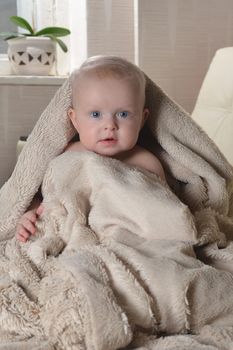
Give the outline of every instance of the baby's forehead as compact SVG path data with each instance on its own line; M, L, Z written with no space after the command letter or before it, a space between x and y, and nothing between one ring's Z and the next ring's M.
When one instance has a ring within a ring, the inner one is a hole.
M82 70L75 72L74 72L72 80L73 84L71 85L75 86L76 84L80 84L88 80L96 80L103 81L106 79L113 79L120 80L129 79L136 80L136 78L133 74L129 74L125 72L117 70L112 68L98 67L99 68L94 68L86 70Z
M73 73L71 81L72 85L73 95L82 89L83 85L90 82L99 82L104 84L108 79L113 80L124 82L131 88L136 90L140 94L145 94L145 77L141 78L132 73L124 72L117 67L115 69L107 67L98 67L93 69L77 71Z

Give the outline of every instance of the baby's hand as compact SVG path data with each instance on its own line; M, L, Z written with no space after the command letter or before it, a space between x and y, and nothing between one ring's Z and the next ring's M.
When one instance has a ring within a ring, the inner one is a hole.
M29 238L30 236L35 234L36 233L36 229L35 225L38 218L38 216L40 216L43 211L43 206L41 203L39 207L28 211L24 214L22 215L16 228L16 239L22 242L26 242Z

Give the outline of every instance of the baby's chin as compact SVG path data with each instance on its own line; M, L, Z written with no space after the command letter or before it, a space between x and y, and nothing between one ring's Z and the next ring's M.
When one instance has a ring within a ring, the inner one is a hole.
M119 152L100 152L96 151L95 153L101 156L113 158L117 158L117 156L121 153Z
M113 148L108 147L110 148L98 149L94 150L95 153L101 155L99 156L112 157L116 157L123 152L121 150L117 150Z

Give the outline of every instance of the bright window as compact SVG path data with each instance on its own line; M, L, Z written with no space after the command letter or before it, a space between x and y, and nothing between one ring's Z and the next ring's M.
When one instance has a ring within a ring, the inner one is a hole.
M15 26L9 22L9 17L17 14L17 0L0 0L0 32L14 31L15 31ZM1 37L0 42L0 54L6 54L7 52L7 44Z
M39 0L0 0L0 31L16 30L15 26L9 24L9 17L17 14L25 18L37 28L48 26L60 26L69 28L72 31L70 36L63 38L68 47L68 53L63 53L59 47L57 50L57 66L56 71L58 75L65 75L77 67L89 56L104 54L119 55L137 63L138 48L137 43L138 39L137 34L137 4L138 0ZM1 40L0 53L5 52L6 54L7 47L6 43Z

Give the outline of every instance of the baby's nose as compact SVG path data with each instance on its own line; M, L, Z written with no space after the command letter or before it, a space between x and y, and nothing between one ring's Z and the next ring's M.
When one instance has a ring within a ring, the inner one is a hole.
M114 118L107 118L106 122L105 120L105 124L104 126L105 130L116 130L118 128L117 125L116 120L115 122Z

